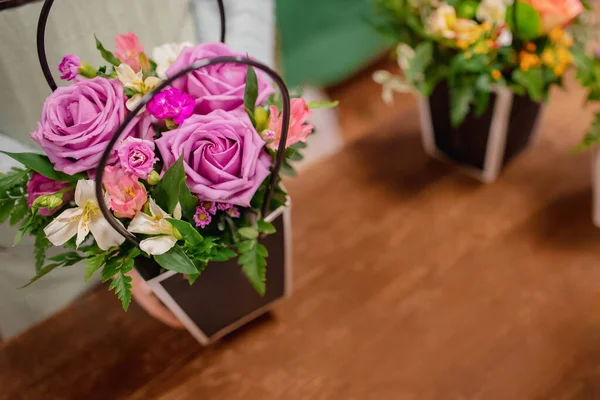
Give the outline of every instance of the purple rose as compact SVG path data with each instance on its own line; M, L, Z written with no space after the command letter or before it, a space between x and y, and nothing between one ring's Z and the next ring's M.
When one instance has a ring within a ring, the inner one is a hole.
M170 88L162 91L154 97L152 99L146 106L147 111L153 116L158 119L172 119L174 123L179 125L183 123L185 119L189 118L193 114L195 106L195 100L189 95L178 90L180 89Z
M126 171L142 179L146 179L148 175L153 169L154 164L158 159L156 158L154 153L155 145L153 141L140 139L131 137L129 137L124 141L123 141L118 151L119 158L122 168Z
M73 80L78 75L80 66L81 66L81 62L78 56L71 54L65 56L59 65L58 69L61 74L61 79L69 81Z
M249 206L250 201L260 185L270 172L271 158L263 149L265 143L247 118L241 119L233 113L217 110L207 115L194 115L178 128L164 133L156 142L163 159L165 169L172 165L182 154L187 178L187 183L192 193L197 194L202 200L233 204L245 207Z
M203 68L187 74L173 82L172 86L189 94L196 99L196 105L195 112L201 114L207 114L216 109L222 109L228 111L234 110L243 106L247 68L247 65L229 63L227 64L219 64ZM189 66L196 61L222 56L237 56L246 57L246 54L235 53L222 43L208 43L190 47L185 47L166 73L169 78L179 71ZM262 71L256 70L258 81L258 93L257 104L263 104L274 91L266 75Z
M31 133L32 139L41 146L56 169L70 175L86 171L93 173L93 169L97 166L108 142L116 131L126 114L125 101L126 101L120 81L101 78L77 81L68 87L60 87L45 100L41 120L36 131ZM131 123L120 138L124 139L131 135L143 138L148 138L154 135L149 117L137 117L135 123ZM114 164L118 159L116 149L109 159L108 165Z
M54 194L71 186L71 184L64 182L54 181L40 174L34 172L30 180L27 185L27 192L28 194L27 203L30 208L34 201L41 196ZM43 216L48 216L52 215L58 211L60 207L52 210L45 208L39 208L39 214ZM63 203L69 201L73 198L74 193L72 189L62 194Z

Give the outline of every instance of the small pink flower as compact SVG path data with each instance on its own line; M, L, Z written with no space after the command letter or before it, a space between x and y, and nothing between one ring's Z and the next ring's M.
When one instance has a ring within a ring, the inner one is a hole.
M28 206L31 207L34 201L41 196L54 194L70 186L71 184L64 182L54 181L38 173L34 172L30 180L27 185L27 195L28 193L27 202ZM50 216L57 212L60 208L59 206L58 208L51 210L44 208L39 209L39 214L43 216ZM62 194L63 202L65 203L73 199L74 195L74 191L71 190Z
M202 229L209 225L212 219L212 218L208 211L201 206L198 206L196 212L194 216L194 220L196 224L197 227L201 227Z
M116 47L115 56L121 61L129 65L136 72L143 68L142 67L140 57L141 55L147 59L145 55L143 46L140 44L139 39L135 33L130 32L116 36Z
M288 147L298 142L305 142L308 136L313 130L313 126L306 123L311 114L311 111L304 100L300 98L291 99L291 112L290 125L286 145ZM275 151L278 148L281 136L282 122L282 116L276 106L270 106L270 118L268 128L263 134L263 138L268 142L267 146Z
M226 209L226 214L233 218L238 218L240 217L240 213L238 208L234 206L232 206L232 207L227 210Z
M137 177L117 167L108 166L105 170L105 174L103 183L107 191L111 198L109 205L117 217L122 218L133 218L143 207L147 200L147 194L144 186L139 183Z
M234 206L232 204L224 203L218 203L217 206L218 210L219 210L225 211L230 209Z
M201 201L200 204L200 206L206 210L208 212L213 215L215 215L217 211L217 206L215 202L207 201Z
M132 137L129 137L123 141L118 151L118 154L121 166L125 171L143 179L147 179L148 175L153 169L154 163L159 159L154 156L155 145L153 141L140 139Z
M181 125L183 121L191 116L194 110L195 104L195 100L189 95L178 90L180 89L170 88L164 90L155 96L146 106L147 111L153 116L158 119L172 119L174 123Z
M81 65L81 62L78 56L71 54L65 56L59 65L58 69L61 74L61 79L69 81L75 79L79 72L79 69Z

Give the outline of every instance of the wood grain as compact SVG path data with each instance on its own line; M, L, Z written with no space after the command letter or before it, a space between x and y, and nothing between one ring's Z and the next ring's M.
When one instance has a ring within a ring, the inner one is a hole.
M600 284L600 231L591 225L590 154L569 152L590 120L589 111L581 110L582 93L554 91L539 137L531 148L515 160L496 183L486 187L458 173L453 167L427 158L420 147L416 107L408 97L401 98L407 106L356 117L366 130L356 132L345 150L305 171L302 176L286 183L293 197L295 294L272 313L208 348L200 348L187 333L171 330L152 320L134 305L126 316L111 293L102 288L82 298L66 310L0 347L0 399L126 399L147 400L223 399L530 400L567 400L600 399L600 306L597 290ZM377 96L378 88L363 79L360 91L343 90L342 103L356 106Z

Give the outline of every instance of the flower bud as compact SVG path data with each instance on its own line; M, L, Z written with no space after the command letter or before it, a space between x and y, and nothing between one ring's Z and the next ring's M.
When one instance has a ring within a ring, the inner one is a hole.
M268 125L268 116L269 118L267 111L263 108L258 106L255 110L254 116L256 123L256 129L259 133L260 132L266 129Z
M46 208L49 210L53 210L59 207L63 204L63 198L62 194L53 194L51 195L44 195L40 196L33 202L32 207L35 208Z
M92 66L86 62L82 61L80 66L78 70L79 74L87 78L92 78L96 77L97 73L97 69Z
M157 185L160 180L160 175L154 170L148 174L147 181L147 183L150 185Z

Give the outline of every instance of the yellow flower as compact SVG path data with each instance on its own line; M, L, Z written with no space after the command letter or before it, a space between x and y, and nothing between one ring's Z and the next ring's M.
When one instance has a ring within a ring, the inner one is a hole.
M573 60L573 58L569 50L564 47L558 47L556 50L556 56L558 60L559 63L564 64L571 64Z
M563 64L561 64L554 67L553 71L555 75L559 77L563 75L566 69L566 66Z
M525 44L525 49L530 52L532 52L536 51L536 45L534 43L530 42L529 42Z
M522 50L519 56L520 60L520 69L524 71L541 66L541 62L539 57L536 55Z
M559 42L562 40L564 33L563 29L559 27L554 27L550 32L548 36L549 36L550 40L554 42Z
M488 21L484 22L480 25L482 30L486 32L487 32L491 31L492 27L492 26Z
M456 41L456 43L457 47L464 50L465 49L469 46L469 44L466 40L460 39Z
M498 70L494 69L493 71L492 69L491 75L494 80L497 80L501 78L502 76L501 72Z
M541 57L542 61L545 65L549 67L553 67L556 63L556 57L554 53L551 49L546 49L542 52Z
M465 55L465 59L467 59L467 60L472 58L472 54L470 52L466 52Z

